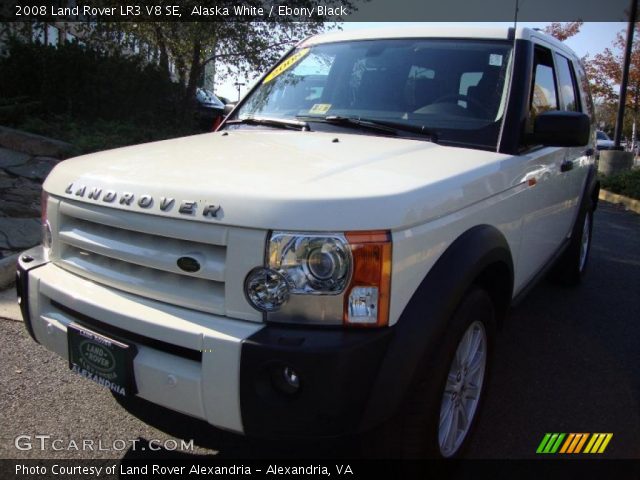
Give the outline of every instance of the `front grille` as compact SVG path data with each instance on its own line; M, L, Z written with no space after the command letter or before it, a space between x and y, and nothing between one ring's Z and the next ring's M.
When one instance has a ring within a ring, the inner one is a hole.
M62 268L101 284L146 298L217 315L230 315L226 299L228 250L227 241L239 234L232 227L119 210L65 200L59 204L54 240L57 244L53 261ZM251 320L261 320L248 305L242 305L236 295L231 300L232 315ZM187 272L178 267L177 260L185 256L195 258L202 267L196 272ZM260 235L248 235L256 240L256 255L261 258L263 245ZM244 268L245 259L238 259L238 268L250 270L251 262ZM238 284L238 276L247 274L237 270L231 277ZM246 242L239 242L246 248Z

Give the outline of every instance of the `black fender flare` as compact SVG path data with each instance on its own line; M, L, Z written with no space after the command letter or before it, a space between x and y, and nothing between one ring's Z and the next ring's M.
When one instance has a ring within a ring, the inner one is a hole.
M371 391L370 398L361 420L360 430L365 431L375 427L388 419L399 410L406 395L423 360L436 355L450 319L460 301L468 290L487 268L494 264L503 264L507 269L510 283L506 288L509 293L507 308L513 291L513 261L510 249L504 235L495 227L488 225L478 225L466 231L455 240L440 257L429 271L411 298L393 329L394 333Z
M595 165L590 165L585 185L585 189L583 193L583 198L589 197L591 202L590 208L595 211L597 207L599 198L600 186L600 182L597 176L597 170Z

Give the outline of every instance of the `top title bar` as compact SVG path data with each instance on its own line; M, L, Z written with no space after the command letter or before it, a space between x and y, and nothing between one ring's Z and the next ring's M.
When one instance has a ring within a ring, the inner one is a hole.
M0 20L4 22L39 21L45 22L62 21L143 22L148 21L175 22L236 22L255 21L266 22L299 21L354 22L377 21L413 22L420 21L436 22L441 21L478 22L503 21L551 22L576 21L604 22L609 21L627 21L630 5L630 0L535 0L397 0L391 2L384 0L299 0L279 1L271 0L219 1L141 0L14 0L3 0L0 10Z

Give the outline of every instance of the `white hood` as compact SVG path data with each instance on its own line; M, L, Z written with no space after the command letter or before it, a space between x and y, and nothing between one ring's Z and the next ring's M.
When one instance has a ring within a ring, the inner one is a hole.
M112 150L75 158L59 164L46 180L44 187L50 194L110 207L200 221L267 229L318 230L392 229L420 223L458 209L506 189L512 181L499 173L502 161L511 157L491 152L441 146L425 141L365 135L252 129L212 133ZM88 191L97 187L103 191L130 192L136 198L129 206L88 198ZM197 212L190 216L179 213L177 206L183 201L192 201L201 206L213 204L221 207L216 218L206 217ZM176 207L166 211L160 209L160 197L175 198ZM136 203L145 194L155 199L151 207L143 208ZM83 197L74 193L83 186L87 187Z

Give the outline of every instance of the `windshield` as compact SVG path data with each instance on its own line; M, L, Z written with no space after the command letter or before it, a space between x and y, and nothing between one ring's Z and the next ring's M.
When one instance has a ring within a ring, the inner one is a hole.
M243 103L231 120L241 120L249 118L294 119L307 121L313 130L345 128L347 122L328 122L338 117L385 122L407 126L414 131L423 130L439 142L479 148L495 148L506 101L506 78L511 49L511 43L498 41L448 39L394 39L341 42L296 49L270 73ZM363 130L362 134L376 134L370 130Z
M597 140L610 140L610 139L606 133L602 131L598 131L596 132L597 138Z

